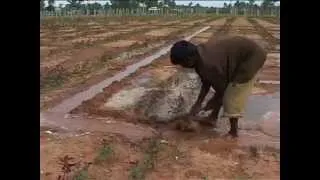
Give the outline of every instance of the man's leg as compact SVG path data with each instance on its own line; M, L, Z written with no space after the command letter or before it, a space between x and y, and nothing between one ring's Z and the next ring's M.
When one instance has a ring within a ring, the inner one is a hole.
M238 118L229 118L230 124L230 131L227 133L233 137L238 137L237 128L238 130Z
M242 117L243 115L243 111L244 111L247 100L252 90L256 78L253 78L253 79L245 83L240 83L242 84L236 83L230 83L227 88L224 95L223 100L223 104L224 112L223 116L229 118L230 124L230 130L228 134L232 136L233 137L238 137L238 119Z

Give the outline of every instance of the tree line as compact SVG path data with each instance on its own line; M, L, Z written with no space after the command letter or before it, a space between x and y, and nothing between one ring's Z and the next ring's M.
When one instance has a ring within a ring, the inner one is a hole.
M144 4L146 8L153 7L175 7L175 0L165 0L158 2L158 0L110 0L111 4L108 1L104 6L99 3L82 4L82 2L85 2L85 0L67 0L68 3L63 9L71 10L92 9L98 10L112 8L130 8L128 9L134 8L138 8L140 4ZM40 10L44 10L53 11L55 10L55 5L54 7L55 0L48 0L48 6L45 6L44 0L40 0ZM58 7L62 9L62 7L63 6Z
M110 0L110 3L107 2L104 6L99 3L82 4L86 0L67 0L68 4L64 7L60 6L59 9L72 10L87 10L91 11L96 10L100 10L114 8L119 8L134 9L139 7L139 4L144 4L146 8L154 7L163 8L189 8L193 7L200 8L204 8L199 3L195 4L191 2L187 5L176 5L175 0L164 0L160 1L156 0ZM237 0L233 5L230 3L225 3L221 11L229 11L233 8L242 9L250 9L259 8L258 4L255 4L256 0L248 0L248 2L241 1ZM48 0L48 6L45 6L44 0L40 0L40 10L55 11L55 5L54 7L55 0ZM274 3L277 0L263 0L262 4L261 4L260 8L264 9L275 7ZM216 8L210 7L212 8L206 8L207 13L215 12Z

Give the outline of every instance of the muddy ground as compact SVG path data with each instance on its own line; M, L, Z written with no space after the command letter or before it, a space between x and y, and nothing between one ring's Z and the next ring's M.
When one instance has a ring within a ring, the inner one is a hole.
M75 179L110 179L114 180L137 179L148 179L152 180L173 179L279 179L280 175L280 92L280 49L277 49L278 42L273 35L275 28L268 28L258 19L247 19L243 17L233 18L222 18L217 19L211 18L192 19L172 20L171 25L166 19L166 25L159 19L145 21L138 19L132 24L122 23L131 27L137 24L142 27L145 22L151 24L162 23L161 29L157 26L139 32L145 37L152 36L148 44L152 44L154 37L162 38L170 44L176 35L187 36L206 26L211 26L190 39L195 43L205 42L209 38L224 34L233 34L242 35L253 39L269 51L268 58L266 63L259 75L259 80L255 86L249 99L245 116L240 123L240 136L238 140L227 140L221 136L227 132L228 122L223 118L218 121L218 127L213 129L201 125L199 132L181 132L176 130L172 120L187 112L197 96L201 84L196 74L192 71L179 68L172 66L166 54L154 60L150 65L140 68L120 81L116 81L104 88L102 92L92 95L93 98L86 100L70 111L68 106L73 104L70 94L63 96L65 108L59 105L59 101L50 104L55 111L43 110L40 116L41 122L40 140L41 162L40 174L42 179L57 179L63 176ZM108 65L113 65L120 61L131 59L126 56L121 59L121 52L130 51L122 47L130 47L137 40L129 34L125 38L114 41L98 41L105 46L101 50L109 53L109 47L116 47L119 51ZM113 73L105 74L106 69L92 70L92 72L101 71L101 80L111 78L117 72L121 71L125 73L131 69L115 68ZM44 28L43 33L71 33L75 29L67 28L52 31ZM149 53L143 51L138 58L130 63L125 63L121 66L135 63L144 58L148 58ZM109 25L91 24L92 31L102 30ZM49 67L50 61L54 64L55 60L50 58L42 62L42 67ZM71 59L65 61L76 62L80 59ZM164 44L154 49L166 48ZM96 91L88 89L87 95ZM46 96L51 96L50 91L45 91ZM86 87L90 87L91 83L85 82ZM100 54L99 49L92 54ZM120 29L109 32L120 32ZM73 51L79 51L67 46ZM77 88L71 85L70 89ZM213 90L209 96L214 95ZM179 33L174 35L174 30ZM96 80L92 84L100 81Z
M153 53L158 49L198 29L205 24L214 20L214 18L202 17L194 17L190 18L174 18L154 19L152 22L149 18L130 22L124 19L121 25L114 25L112 21L100 22L96 24L79 24L76 27L73 23L62 26L55 25L54 28L45 23L41 29L40 38L40 60L40 82L41 100L40 109L46 109L57 104L70 95L82 91L107 77L111 76L125 67L138 61L143 57Z

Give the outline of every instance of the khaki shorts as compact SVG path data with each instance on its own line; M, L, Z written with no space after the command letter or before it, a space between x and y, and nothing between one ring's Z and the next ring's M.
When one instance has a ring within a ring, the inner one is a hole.
M227 86L223 99L223 117L228 117L228 118L232 117L239 118L243 117L243 115L248 98L251 93L252 90L257 78L256 77L251 80L245 83L240 83L242 84L236 83L231 83Z

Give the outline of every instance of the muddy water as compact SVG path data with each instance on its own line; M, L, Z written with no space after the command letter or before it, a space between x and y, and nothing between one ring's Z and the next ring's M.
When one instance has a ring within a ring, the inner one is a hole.
M126 70L123 71L117 74L112 77L105 80L94 86L90 87L87 91L81 92L68 99L67 99L60 104L48 111L50 112L67 113L78 106L84 101L88 100L92 98L103 90L103 88L107 87L116 81L119 81L128 76L136 71L141 67L145 66L149 64L156 59L162 56L163 55L167 54L171 47L171 45L165 47L156 53L142 60L137 63L127 67ZM191 38L204 31L205 31L211 27L208 26L203 28L189 36L184 39L188 40L192 39Z

